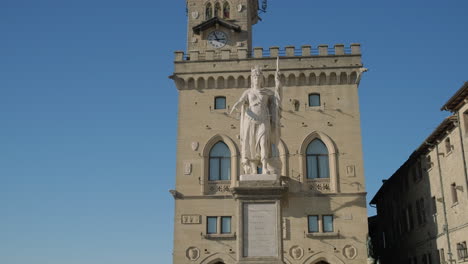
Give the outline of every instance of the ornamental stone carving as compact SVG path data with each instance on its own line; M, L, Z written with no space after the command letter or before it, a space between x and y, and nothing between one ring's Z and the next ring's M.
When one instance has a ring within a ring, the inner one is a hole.
M313 183L310 185L309 186L309 190L321 192L325 193L326 192L330 192L331 190L330 183L328 182L316 182L318 183Z
M191 145L191 147L193 151L197 151L199 147L199 143L197 142L192 142Z
M347 259L351 260L356 258L358 254L357 250L354 246L350 245L346 245L343 249L343 254Z
M293 246L292 248L291 246L290 253L289 251L291 257L296 260L300 260L304 255L304 251L301 247L297 246Z
M209 183L208 186L208 194L212 194L210 195L217 194L222 194L227 195L225 194L230 194L231 192L230 184L219 184L213 183L215 184Z
M200 256L200 252L198 248L194 247L191 247L187 249L186 254L187 259L191 261L196 261Z

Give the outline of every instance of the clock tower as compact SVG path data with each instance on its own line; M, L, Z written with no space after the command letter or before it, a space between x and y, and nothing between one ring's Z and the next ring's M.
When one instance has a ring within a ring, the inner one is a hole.
M188 21L187 40L187 51L197 51L201 53L211 50L218 54L223 50L235 51L243 47L251 51L252 41L252 26L257 23L259 19L258 14L259 8L257 0L187 0Z

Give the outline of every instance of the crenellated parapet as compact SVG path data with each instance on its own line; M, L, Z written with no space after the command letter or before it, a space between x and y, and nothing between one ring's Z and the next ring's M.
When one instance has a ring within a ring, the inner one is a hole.
M224 60L260 59L263 58L290 57L300 57L323 56L336 56L357 55L361 55L361 51L360 44L354 43L347 47L343 44L337 44L332 47L328 45L318 45L317 47L313 47L310 45L304 45L299 48L292 46L287 46L283 48L275 46L265 49L261 47L255 47L251 52L246 48L238 48L234 53L231 49L217 50L205 50L207 51L192 50L187 53L183 51L175 51L175 62L190 61L201 61Z
M282 74L283 84L290 87L295 86L349 85L358 84L362 73L364 69L361 60L360 44L352 44L348 47L342 44L338 44L331 48L327 45L320 45L314 48L307 45L303 46L299 49L293 46L281 47L271 47L267 50L255 47L250 54L246 49L239 48L235 54L228 50L209 50L203 53L196 51L191 51L188 55L181 51L176 52L175 71L171 77L179 90L188 89L212 89L235 88L245 88L250 87L250 68L256 65L260 66L264 73L264 86L273 87L275 83L274 79L277 57L280 57L280 70Z

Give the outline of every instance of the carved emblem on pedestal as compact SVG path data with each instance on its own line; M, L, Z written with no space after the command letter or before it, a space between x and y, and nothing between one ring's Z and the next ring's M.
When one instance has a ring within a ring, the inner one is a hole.
M351 260L352 259L356 258L358 254L357 251L357 250L354 246L350 245L346 245L343 249L343 254L346 258Z
M297 246L292 246L294 247L291 247L290 251L290 255L293 259L298 260L300 260L304 255L304 251L301 247Z
M186 254L187 259L192 261L196 261L200 256L200 252L198 248L194 247L191 247L187 249Z
M191 147L193 151L197 151L199 146L199 143L197 142L192 142L191 145Z

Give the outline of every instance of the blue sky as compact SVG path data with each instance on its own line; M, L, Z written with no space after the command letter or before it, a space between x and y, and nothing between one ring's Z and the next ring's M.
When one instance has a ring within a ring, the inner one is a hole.
M173 200L168 190L174 188L177 103L177 92L168 76L173 72L173 51L185 49L186 26L185 1L115 0L60 1L56 0L0 0L0 264L18 264L171 263L172 239ZM254 30L254 45L261 47L311 44L362 43L364 65L371 70L363 77L360 88L360 98L365 169L369 198L378 190L382 179L390 176L448 113L440 112L439 108L468 78L468 21L466 17L468 2L463 0L361 1L271 1L268 10Z

